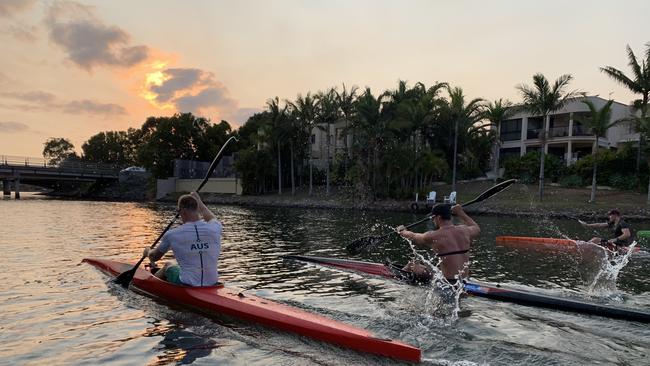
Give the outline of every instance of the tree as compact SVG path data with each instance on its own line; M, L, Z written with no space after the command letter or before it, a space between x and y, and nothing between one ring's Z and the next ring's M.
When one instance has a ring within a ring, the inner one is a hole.
M598 146L598 141L601 136L605 136L608 130L619 121L610 122L611 117L613 100L609 100L601 109L597 109L590 100L581 101L588 106L590 112L588 118L580 121L582 123L592 131L594 138L594 144L592 148L593 162L592 185L591 189L590 202L595 202L595 196L597 184L597 168Z
M360 174L365 186L372 187L373 194L376 198L377 190L377 182L379 161L379 157L383 148L384 137L387 132L385 115L382 113L384 104L383 100L385 93L378 97L374 97L369 87L364 92L356 101L355 106L356 111L354 115L352 127L353 131L353 147L356 151L355 155L361 172Z
M344 135L343 133L345 156L345 165L347 166L349 158L351 158L348 144L348 140L347 135L350 121L354 112L354 104L357 96L358 88L357 86L354 86L348 91L344 83L341 92L336 91L336 95L338 104L342 117L345 122Z
M44 144L44 148L42 153L48 164L54 165L58 165L67 159L76 157L76 154L74 150L74 146L71 141L65 138L49 138Z
M337 94L336 90L333 88L325 92L319 92L316 96L317 101L318 99L316 118L316 123L321 126L325 126L326 140L326 195L330 195L330 185L331 153L331 124L337 122L339 119L339 108Z
M479 98L475 98L466 104L462 88L458 87L450 88L452 87L447 86L448 93L450 98L448 106L452 120L454 124L454 137L453 152L452 175L452 190L455 192L458 148L458 137L459 125L465 134L475 123L479 122L482 117L482 105L483 99Z
M543 201L544 177L544 159L547 143L547 124L548 116L553 112L562 108L569 102L580 96L584 96L584 93L576 91L565 92L565 90L572 79L571 75L567 74L560 76L551 86L546 78L542 73L533 75L533 86L523 85L516 86L523 98L524 108L533 114L542 116L543 120L542 130L540 134L541 145L539 179L539 200Z
M312 132L315 126L315 122L317 107L317 101L309 92L304 97L299 94L295 102L296 103L287 102L290 107L290 113L291 117L296 123L296 136L298 145L301 150L307 150L306 154L307 156L309 167L309 195L311 196L313 192L313 167L311 141Z
M649 116L648 106L650 99L650 43L646 43L646 58L641 60L641 65L629 45L626 46L628 57L628 64L632 71L632 77L626 75L621 71L611 66L607 66L600 68L601 71L620 84L624 86L634 93L640 95L640 99L634 101L635 108L640 111L640 120L643 121ZM636 171L638 176L641 156L642 145L649 135L642 132L643 128L637 130L640 132L639 145L637 156L637 160ZM650 180L649 182L648 189L647 203L650 204ZM650 159L648 163L650 167Z
M173 175L173 159L180 159L210 161L215 155L220 143L225 142L230 129L229 125L223 121L217 125L211 124L207 119L194 116L190 113L182 113L167 117L149 117L142 126L140 134L141 141L138 150L138 162L149 170L156 178L164 178Z
M133 158L135 155L134 151L136 147L130 139L127 131L108 131L101 132L92 136L82 145L83 155L84 159L90 161L114 164L122 167L135 164Z
M512 103L507 100L499 99L488 103L485 107L483 114L483 118L487 119L496 128L497 138L495 139L494 150L494 180L496 184L498 178L500 149L499 145L500 139L498 137L502 122L508 119L514 115L515 110L512 106Z
M270 133L277 146L278 170L278 194L282 194L282 176L281 153L281 141L287 136L287 104L281 109L279 99L276 95L276 97L267 101L267 106L269 113L271 130Z

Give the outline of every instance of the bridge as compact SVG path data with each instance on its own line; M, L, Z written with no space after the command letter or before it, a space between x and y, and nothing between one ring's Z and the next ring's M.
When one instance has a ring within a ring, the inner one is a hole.
M45 187L51 187L55 186L60 182L94 182L100 180L110 181L118 179L119 171L119 167L107 164L78 161L65 161L54 164L42 158L23 157L4 155L0 155L0 178L3 184L3 196L10 196L13 188L15 198L20 199L20 183L29 184Z

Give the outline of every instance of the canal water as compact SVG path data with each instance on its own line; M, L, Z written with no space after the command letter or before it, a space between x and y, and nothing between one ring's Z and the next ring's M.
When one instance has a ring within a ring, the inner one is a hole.
M0 288L0 365L168 365L172 364L285 365L390 365L396 361L350 351L309 339L247 323L207 317L141 296L116 286L94 268L80 263L84 257L100 257L135 262L174 215L173 205L56 200L25 194L22 200L0 200L0 246L2 269ZM430 305L431 293L428 287L414 287L379 278L282 260L284 254L303 254L349 258L344 246L359 236L384 232L390 226L417 221L421 216L402 213L243 207L210 205L225 226L220 271L223 281L253 294L368 329L382 337L395 338L422 348L425 365L649 365L650 327L645 324L515 305L472 297L461 298L459 316L436 315ZM471 272L474 279L543 291L548 294L577 298L650 312L650 255L634 255L612 281L602 281L598 273L610 264L592 251L554 252L496 246L496 235L563 237L589 239L594 233L581 227L576 221L544 218L475 216L483 231L471 250ZM370 252L354 258L375 261L406 261L412 254L407 242L397 237ZM650 229L650 223L634 223L637 229ZM596 277L603 283L593 284Z

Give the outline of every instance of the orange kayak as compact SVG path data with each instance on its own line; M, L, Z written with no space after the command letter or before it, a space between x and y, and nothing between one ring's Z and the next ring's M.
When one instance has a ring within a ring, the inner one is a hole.
M535 249L564 250L577 250L579 243L585 243L578 241L569 239L559 238L529 237L519 236L496 236L496 244L503 246L529 248ZM640 247L635 247L634 252L640 251ZM621 251L626 251L625 247L618 249Z

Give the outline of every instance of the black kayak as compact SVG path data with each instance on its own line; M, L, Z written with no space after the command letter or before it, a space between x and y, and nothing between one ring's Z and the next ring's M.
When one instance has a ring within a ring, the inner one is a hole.
M464 282L464 291L470 295L523 305L573 312L646 323L650 323L650 313L634 310L564 298L534 293L526 290L503 287L499 285L486 284L472 281ZM422 280L415 277L410 273L402 270L402 266L397 265L333 258L293 255L283 257L287 259L301 261L385 277L416 285L421 284Z

